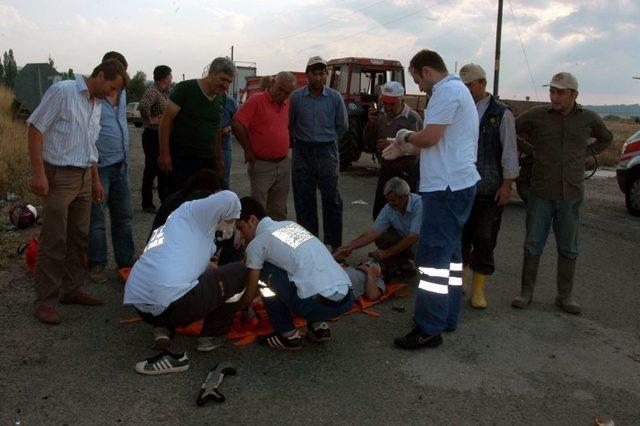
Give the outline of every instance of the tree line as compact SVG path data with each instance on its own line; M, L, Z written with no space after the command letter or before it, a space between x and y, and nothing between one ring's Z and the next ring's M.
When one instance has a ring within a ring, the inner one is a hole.
M17 64L14 55L13 50L4 51L0 65L0 83L12 89L13 89L18 71ZM147 75L142 71L137 71L131 79L127 91L127 99L131 102L139 101L143 96L147 86L146 81ZM68 80L75 79L75 74L72 68L69 68L67 72L60 72L62 80ZM54 59L49 54L48 62L56 71Z

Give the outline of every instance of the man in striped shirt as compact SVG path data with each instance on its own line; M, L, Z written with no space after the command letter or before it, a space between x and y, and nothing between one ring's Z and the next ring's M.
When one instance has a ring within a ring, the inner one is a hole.
M100 130L101 100L113 92L122 90L127 85L128 77L121 63L109 59L96 67L90 77L77 76L75 80L58 82L48 89L39 105L28 120L28 147L33 173L30 183L32 191L43 198L42 203L44 208L39 250L36 263L36 316L42 323L57 324L61 321L57 311L57 302L87 305L101 305L101 301L86 294L82 289L85 277L85 254L87 250L92 191L94 202L103 202L104 193L97 170L98 153L95 143Z

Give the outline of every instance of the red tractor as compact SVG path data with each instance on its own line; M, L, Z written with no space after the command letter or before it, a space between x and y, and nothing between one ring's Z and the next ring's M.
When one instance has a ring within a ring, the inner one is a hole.
M366 123L368 110L377 103L381 88L386 82L395 81L405 86L404 69L399 61L391 60L349 57L329 61L327 65L328 70L327 81L328 86L338 91L343 97L349 117L349 129L339 142L340 166L342 171L350 166L352 162L357 161L363 151L369 153L375 153L375 146L365 146L363 139L363 130Z

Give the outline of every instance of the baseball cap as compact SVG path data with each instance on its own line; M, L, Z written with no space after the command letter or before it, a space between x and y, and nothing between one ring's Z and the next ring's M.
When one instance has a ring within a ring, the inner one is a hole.
M385 84L382 88L381 93L382 97L382 101L387 103L398 102L399 98L403 97L405 91L403 86L399 83L394 81L390 81Z
M306 70L308 71L310 67L313 67L317 65L321 65L326 67L327 63L328 62L321 57L319 56L315 56L308 59Z
M459 73L460 77L464 84L467 84L473 81L478 80L482 80L482 79L486 80L486 74L483 68L479 65L472 63L470 63L465 65L461 68Z
M571 89L577 91L578 89L578 82L575 76L568 72L561 72L556 74L555 74L549 84L542 86L545 87L552 87L560 89Z

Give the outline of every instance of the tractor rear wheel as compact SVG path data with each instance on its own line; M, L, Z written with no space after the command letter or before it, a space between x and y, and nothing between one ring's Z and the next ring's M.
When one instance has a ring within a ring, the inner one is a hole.
M354 161L358 161L360 157L361 153L360 147L362 146L362 128L359 120L355 117L349 117L349 128L339 142L338 148L340 160L340 170L343 171L349 168Z

